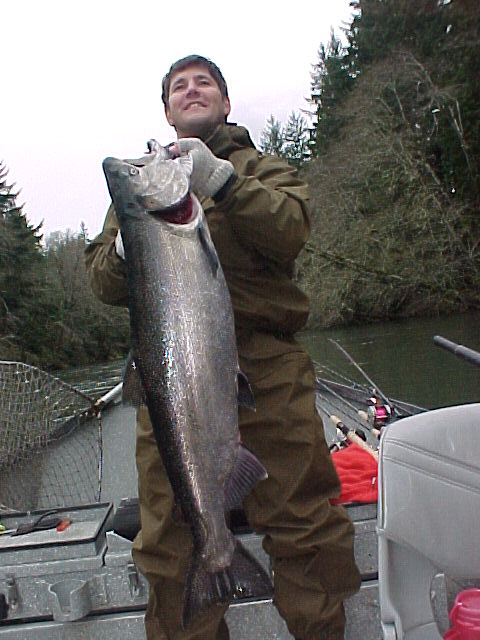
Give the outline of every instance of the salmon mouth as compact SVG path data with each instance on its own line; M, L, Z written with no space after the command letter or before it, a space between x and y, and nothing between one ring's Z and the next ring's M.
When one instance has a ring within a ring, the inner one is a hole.
M180 202L173 206L162 210L155 210L150 212L150 214L162 220L172 224L183 225L190 223L195 218L196 212L196 207L194 207L194 202L189 193Z

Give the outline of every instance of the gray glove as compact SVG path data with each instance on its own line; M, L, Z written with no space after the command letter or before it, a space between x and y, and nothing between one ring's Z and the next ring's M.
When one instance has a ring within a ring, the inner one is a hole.
M191 190L198 195L208 197L212 197L216 195L234 173L234 168L231 162L218 158L214 155L203 141L197 138L181 138L174 143L172 147L178 149L181 155L177 160L190 175L190 182Z

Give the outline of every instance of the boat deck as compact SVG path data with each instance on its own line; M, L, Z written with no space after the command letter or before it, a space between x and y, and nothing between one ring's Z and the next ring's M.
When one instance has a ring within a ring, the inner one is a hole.
M104 411L102 417L103 447L103 473L101 495L101 503L112 503L114 517L109 522L109 528L114 530L128 546L138 528L137 479L134 456L135 442L135 411L116 402ZM13 624L7 619L0 623L0 638L7 640L38 640L67 637L72 640L88 637L93 640L115 637L121 640L139 640L144 637L143 619L147 598L145 583L144 588L136 599L134 610L131 605L114 607L107 613L99 611L80 620L70 621L24 619ZM362 575L362 589L346 602L347 625L345 639L350 640L382 640L379 611L376 518L376 504L357 504L346 507L355 526L355 556ZM290 634L269 598L259 592L253 599L235 601L229 609L227 619L232 640L291 640ZM330 396L323 385L319 390L320 412L324 420L327 442L334 442L338 435L329 418L330 412L342 412L341 418L347 422L354 422L356 406L362 407L365 401L365 391L355 392L348 398L349 405L340 406L336 394L347 393L339 387ZM268 570L270 561L261 547L261 537L249 531L241 512L232 518L232 527L235 533ZM432 601L437 611L440 629L447 629L445 591L441 579L432 591ZM372 435L367 434L372 446L378 443ZM0 574L0 593L2 590L2 582ZM112 552L118 561L119 555ZM129 546L125 556L129 557Z
M133 410L119 406L116 410L106 412L103 421L105 458L102 499L112 501L119 507L117 517L117 531L127 537L133 537L138 525L136 499L130 499L136 495L136 475L133 452L135 439ZM378 595L378 570L376 524L377 504L355 504L345 506L355 526L355 557L362 576L362 584L360 592L346 601L347 626L345 640L382 640ZM265 629L269 629L268 638L274 640L290 640L292 637L269 599L259 596L256 600L232 605L227 616L232 640L265 640ZM247 531L246 524L240 515L232 518L232 528L267 567L268 561L261 547L261 537ZM432 591L432 602L438 613L439 626L447 629L445 591L441 580ZM323 410L319 409L324 421L327 442L332 443L337 437L335 428ZM362 407L365 400L365 392L351 393L350 401ZM333 396L328 399L332 410L338 410L338 399ZM118 478L109 460L122 468L122 478ZM120 438L125 439L121 452L115 450ZM379 442L369 435L372 445ZM405 405L405 411L410 411L412 405ZM130 498L121 504L119 498ZM324 388L323 407L327 395ZM357 416L357 426L362 423ZM344 393L339 387L336 391Z

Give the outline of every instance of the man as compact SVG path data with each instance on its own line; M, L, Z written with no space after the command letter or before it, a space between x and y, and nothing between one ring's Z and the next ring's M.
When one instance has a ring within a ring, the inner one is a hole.
M296 172L284 162L271 156L262 157L256 150L245 128L225 123L231 109L225 81L217 66L201 56L190 56L173 64L163 81L163 99L167 120L176 130L178 138L175 147L190 174L192 191L212 195L202 202L232 298L240 365L252 385L256 404L256 413L239 408L241 439L267 468L269 479L258 483L243 504L252 529L264 535L264 547L272 558L275 577L275 603L294 637L303 640L339 639L344 637L343 599L357 591L360 581L353 554L353 526L343 508L331 506L329 499L339 494L339 484L325 441L322 423L315 410L314 370L306 351L294 340L294 333L303 327L308 315L308 300L292 281L294 260L307 239L309 231L307 186L296 177ZM142 529L132 546L135 562L151 584L145 623L148 640L226 640L229 636L223 617L225 607L215 606L200 615L186 631L181 626L184 581L191 549L190 530L173 515L173 495L158 453L146 407L138 411L136 452ZM87 268L94 291L103 301L113 304L127 304L128 296L121 244L115 212L110 206L102 233L87 247Z

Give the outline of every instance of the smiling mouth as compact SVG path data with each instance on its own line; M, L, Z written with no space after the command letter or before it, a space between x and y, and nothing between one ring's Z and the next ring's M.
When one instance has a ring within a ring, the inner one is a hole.
M189 103L185 108L185 110L188 110L193 107L201 107L203 108L207 106L207 105L204 104L199 102L191 102L193 103Z

